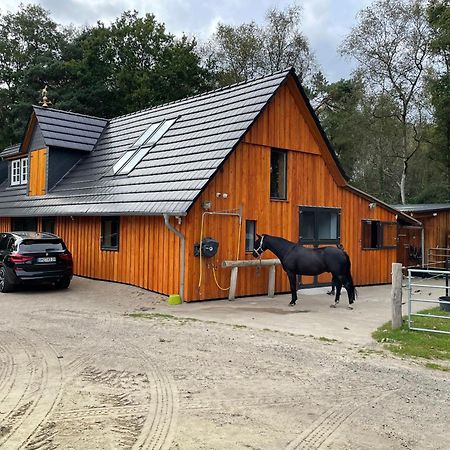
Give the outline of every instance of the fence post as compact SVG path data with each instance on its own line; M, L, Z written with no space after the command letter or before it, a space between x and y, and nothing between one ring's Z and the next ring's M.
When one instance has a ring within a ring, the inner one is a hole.
M275 265L271 265L269 269L268 289L268 296L273 298L275 295L275 283L276 267Z
M231 271L231 275L230 286L229 295L228 299L231 300L235 300L236 291L238 272L239 267L233 267Z
M402 325L402 263L392 263L392 286L391 291L392 313L392 329L399 329Z

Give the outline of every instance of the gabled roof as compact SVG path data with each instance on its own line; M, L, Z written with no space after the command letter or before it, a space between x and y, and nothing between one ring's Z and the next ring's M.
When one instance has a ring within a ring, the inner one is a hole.
M2 158L14 156L20 153L20 144L16 144L6 148L0 153L0 157Z
M89 152L93 150L108 121L104 119L45 107L33 106L33 110L46 145L48 147L52 146Z
M94 149L44 197L27 197L25 188L11 189L0 191L0 216L43 215L73 215L86 214L95 215L134 214L157 215L164 214L185 215L199 194L226 159L281 85L293 71L287 70L272 75L234 85L200 95L112 119L106 125ZM111 175L111 168L152 123L175 118L176 122L149 152L129 175ZM55 120L58 111L40 108L36 110L40 124L45 115L53 115L47 120ZM47 142L67 142L66 137L47 134L46 139L59 139ZM71 113L62 113L67 117L84 117ZM49 128L46 133L53 133Z

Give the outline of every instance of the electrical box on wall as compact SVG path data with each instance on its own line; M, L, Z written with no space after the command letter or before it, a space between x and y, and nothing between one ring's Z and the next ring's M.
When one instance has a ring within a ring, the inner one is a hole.
M211 257L217 254L219 243L218 241L210 237L205 237L201 242L201 253L203 257ZM200 243L196 243L195 245L194 243L194 256L200 256Z

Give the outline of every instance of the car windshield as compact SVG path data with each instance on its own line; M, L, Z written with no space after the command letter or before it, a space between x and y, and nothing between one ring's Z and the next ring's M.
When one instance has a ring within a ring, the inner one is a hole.
M30 253L53 252L64 251L65 247L62 241L54 239L55 240L26 240L22 241L19 245L19 253Z

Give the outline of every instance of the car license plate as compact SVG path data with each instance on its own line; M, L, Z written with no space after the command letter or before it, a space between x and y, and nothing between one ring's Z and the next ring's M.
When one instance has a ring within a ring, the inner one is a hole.
M39 257L38 259L37 257L37 262L40 263L52 263L56 262L56 257Z

